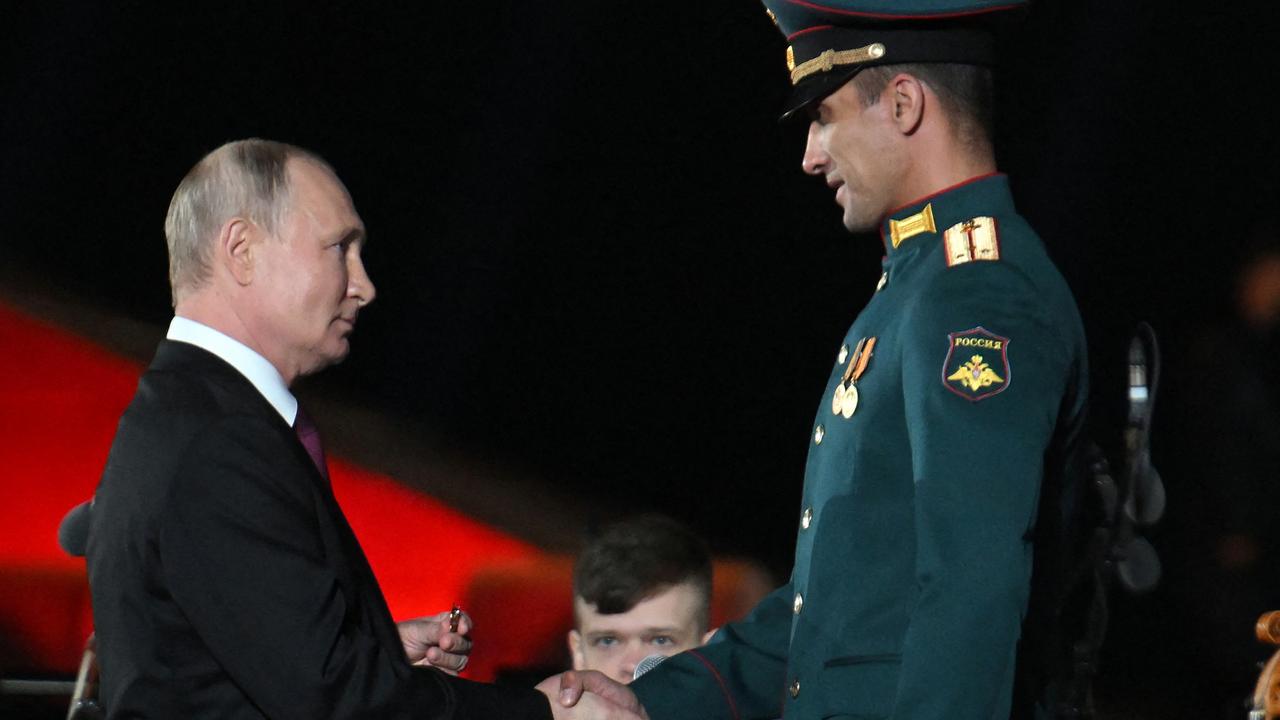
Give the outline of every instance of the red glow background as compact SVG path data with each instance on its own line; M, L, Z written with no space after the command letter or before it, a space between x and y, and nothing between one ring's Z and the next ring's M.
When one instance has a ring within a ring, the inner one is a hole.
M93 495L119 416L132 398L142 367L67 333L0 304L0 528L0 642L9 645L0 655L0 661L20 670L73 672L92 623L84 560L65 555L56 543L58 525L67 510ZM391 479L332 457L329 465L335 491L368 556L395 617L404 618L436 613L463 599L472 576L483 566L510 562L540 564L544 555L532 546L471 519L422 494L400 486ZM480 619L492 636L520 635L520 627L497 628L500 617ZM563 598L547 597L549 615L559 617L568 603L566 583ZM494 670L494 662L473 663L472 675L484 679Z

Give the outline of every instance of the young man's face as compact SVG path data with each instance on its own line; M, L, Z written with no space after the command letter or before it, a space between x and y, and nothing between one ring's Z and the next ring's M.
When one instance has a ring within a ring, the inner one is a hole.
M594 605L575 597L576 629L570 631L568 639L575 670L597 670L622 683L629 683L640 660L652 654L673 655L701 644L706 630L701 620L708 600L694 585L687 583L673 586L636 604L630 611L617 614L599 614Z

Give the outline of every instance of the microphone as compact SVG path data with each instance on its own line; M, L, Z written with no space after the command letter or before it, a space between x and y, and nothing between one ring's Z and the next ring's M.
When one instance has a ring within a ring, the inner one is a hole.
M642 659L637 665L633 674L633 681L637 679L657 666L662 662L667 659L668 656L660 654L652 654Z
M1154 331L1147 323L1141 323L1131 341L1129 352L1129 411L1125 439L1128 456L1130 493L1126 499L1124 509L1130 520L1140 527L1153 526L1164 513L1166 502L1164 486L1159 474L1151 463L1149 443L1154 405L1159 380L1160 364L1159 350Z
M1155 549L1147 539L1139 535L1136 529L1153 526L1165 512L1166 497L1162 480L1151 462L1149 445L1154 404L1159 381L1160 359L1158 343L1153 329L1146 323L1140 323L1132 339L1129 350L1129 414L1125 432L1126 462L1125 493L1122 512L1128 521L1120 526L1113 558L1116 576L1122 585L1132 593L1147 592L1156 586L1162 573L1161 563Z
M67 512L59 525L57 538L59 546L68 554L75 557L81 557L85 556L90 522L90 514L93 502L92 497L90 500L80 503Z

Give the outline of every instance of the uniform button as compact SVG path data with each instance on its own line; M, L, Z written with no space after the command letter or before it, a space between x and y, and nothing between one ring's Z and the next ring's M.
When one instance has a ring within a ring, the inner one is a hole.
M887 285L888 277L887 271L882 274L879 280L876 287L876 291L878 292L884 288Z
M793 613L796 615L800 615L804 604L804 600L801 593L796 593L793 602Z
M814 440L815 444L821 444L825 433L824 427L822 425L818 425L814 432Z
M800 683L799 679L794 679L790 686L789 691L790 695L793 699L798 698L800 691Z
M807 530L810 526L812 521L813 515L812 507L806 507L802 513L801 522L801 530Z
M843 365L848 357L849 350L849 346L845 343L841 348L837 360L837 364Z

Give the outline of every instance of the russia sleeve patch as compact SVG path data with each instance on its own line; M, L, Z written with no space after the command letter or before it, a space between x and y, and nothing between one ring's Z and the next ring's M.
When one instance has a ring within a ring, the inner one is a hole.
M998 394L1008 387L1011 375L1007 352L1010 339L991 333L980 326L967 330L948 334L948 349L941 376L943 384L950 391L968 400L975 402Z

